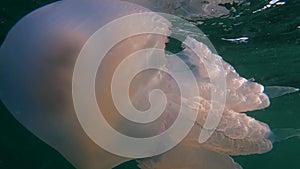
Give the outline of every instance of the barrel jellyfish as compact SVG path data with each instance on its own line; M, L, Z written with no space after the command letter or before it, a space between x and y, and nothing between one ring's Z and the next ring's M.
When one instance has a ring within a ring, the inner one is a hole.
M133 158L114 155L97 145L84 130L75 112L72 95L72 84L73 72L77 58L82 48L88 40L99 28L112 21L126 15L153 11L177 14L182 17L215 17L228 14L228 10L219 4L236 2L231 0L201 1L152 1L148 0L140 1L130 0L126 1L112 0L63 0L43 7L27 15L14 26L7 36L0 50L0 99L18 121L39 138L58 151L74 166L79 169L104 169L111 168ZM164 91L168 102L160 117L150 124L140 124L127 122L125 118L119 115L113 103L110 85L112 81L113 72L121 61L134 52L148 48L164 49L168 40L167 36L147 34L128 37L109 50L98 71L95 82L96 87L95 92L99 106L108 122L118 131L133 137L150 137L165 131L172 125L178 115L178 101L186 99L188 109L197 110L197 116L190 131L180 143L168 151L154 156L137 159L140 168L145 169L187 168L194 169L198 168L205 169L238 169L242 167L233 160L229 155L243 155L270 152L275 137L267 124L248 116L243 112L266 108L269 104L269 98L264 92L264 86L240 76L232 66L215 53L205 44L187 36L183 43L183 50L175 55L180 57L189 67L195 78L198 89L190 93L200 93L192 98L181 98L178 85L190 85L190 79L181 78L185 84L178 84L166 73L160 70L152 70L137 75L128 93L133 105L144 111L150 106L146 99L150 90L158 88ZM226 86L226 99L221 119L211 136L204 143L199 143L199 134L201 130L205 130L204 125L213 101L210 93L215 87L208 77L207 66L217 73L224 75ZM169 23L161 24L164 19L158 14L153 14L153 18L146 22L156 24L157 28L167 31L173 26ZM139 20L132 20L128 25L119 28L119 32L106 36L112 38L120 33L129 31L130 26L139 27L144 23ZM166 64L164 68L171 71L185 71L177 68L171 54L166 56ZM289 88L271 87L272 96L279 96L283 93L288 93ZM219 71L219 67L213 64L218 58L221 62L223 71ZM111 39L103 39L102 46ZM106 133L98 133L100 137L106 137ZM295 131L288 136L300 133ZM132 67L140 65L137 61ZM208 61L205 66L203 59Z

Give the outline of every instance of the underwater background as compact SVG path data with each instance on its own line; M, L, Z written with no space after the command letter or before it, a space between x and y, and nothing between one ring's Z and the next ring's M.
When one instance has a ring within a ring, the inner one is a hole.
M244 0L240 5L224 5L233 11L227 16L218 18L204 19L195 22L200 29L207 35L220 55L234 67L241 76L250 79L254 79L265 86L283 86L300 87L300 0L288 0L284 1L274 0L270 1L262 0ZM0 101L0 169L51 169L55 168L64 169L75 169L61 155L28 131L18 122L17 122ZM245 169L300 169L300 138L294 137L274 144L274 148L268 153L234 157L235 161L239 163ZM300 128L300 93L289 94L276 98L271 99L271 105L266 109L246 113L253 117L270 125L271 129L280 128ZM0 42L2 43L10 28L25 15L37 8L54 1L52 0L0 0ZM131 161L114 168L117 169L138 169L136 161ZM169 45L170 50L176 50L176 46Z

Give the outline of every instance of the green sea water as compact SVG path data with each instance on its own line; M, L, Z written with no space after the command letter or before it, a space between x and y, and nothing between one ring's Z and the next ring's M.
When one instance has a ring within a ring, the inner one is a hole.
M274 5L259 12L254 13L252 12L262 8L270 2L263 0L260 1L248 0L240 5L228 6L233 11L229 16L218 18L201 20L197 22L198 27L207 35L220 55L227 61L243 76L247 78L253 78L258 82L266 86L285 86L300 87L300 0L295 0L279 1L286 3L281 5ZM0 102L0 169L73 169L72 165L68 162L57 152L28 131L19 123L12 116ZM275 143L273 150L264 154L256 155L238 156L234 157L235 161L239 163L245 169L300 169L300 138L290 138L290 139ZM300 92L271 99L271 105L266 109L258 111L250 112L247 114L270 125L271 128L300 128ZM21 18L33 10L50 2L49 0L0 0L0 41L2 42L10 28ZM131 161L115 168L120 169L137 169L135 161ZM248 37L247 42L231 42L223 39L235 39L233 38Z

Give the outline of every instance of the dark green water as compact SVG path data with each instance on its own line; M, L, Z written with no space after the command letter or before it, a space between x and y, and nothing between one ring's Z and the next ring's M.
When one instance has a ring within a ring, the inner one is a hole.
M233 65L240 74L247 78L255 78L256 81L264 85L274 85L300 87L300 27L300 8L300 2L297 0L287 0L285 5L273 7L254 14L252 12L266 5L269 1L248 1L251 5L243 5L235 6L237 12L233 13L230 17L203 20L204 23L199 25L202 31L207 34L220 55L226 60ZM0 102L0 169L51 169L55 168L66 169L73 169L73 167L56 151L38 139L17 122ZM259 155L238 156L233 158L246 169L300 169L300 139L296 138L292 138L275 144L273 150L267 153ZM271 128L300 128L300 93L293 93L277 98L271 99L271 105L268 109L247 113L251 116L270 125ZM46 0L0 0L0 40L3 41L9 29L23 16L35 9L52 1ZM236 38L245 36L249 37L248 43L234 43L222 40L221 38ZM133 160L116 168L121 169L137 169L136 164ZM241 12L240 17L235 16ZM223 29L232 29L226 31Z

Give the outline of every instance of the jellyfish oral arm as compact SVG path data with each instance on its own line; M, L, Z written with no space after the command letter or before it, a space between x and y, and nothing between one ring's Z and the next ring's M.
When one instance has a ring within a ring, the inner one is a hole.
M266 86L264 92L271 98L279 97L284 95L292 93L300 91L299 90L299 88L290 87L280 86Z
M288 128L275 128L277 129L272 129L272 131L269 136L269 138L273 143L280 142L286 140L290 138L297 137L300 139L300 129Z

